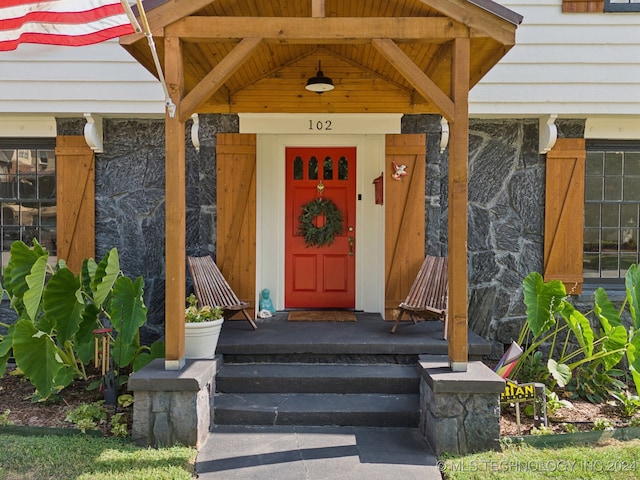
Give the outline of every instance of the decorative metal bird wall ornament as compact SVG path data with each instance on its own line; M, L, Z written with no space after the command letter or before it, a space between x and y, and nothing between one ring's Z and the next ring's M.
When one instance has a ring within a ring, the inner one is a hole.
M392 162L393 167L394 171L392 174L392 178L395 180L401 180L404 176L408 175L407 166L403 164L399 165L395 162Z

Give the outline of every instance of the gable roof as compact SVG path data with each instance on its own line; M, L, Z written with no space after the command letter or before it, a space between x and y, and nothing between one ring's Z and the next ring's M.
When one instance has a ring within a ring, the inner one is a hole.
M156 0L145 4L150 27L165 71L165 40L170 37L179 38L181 47L184 81L184 117L189 113L287 112L374 112L441 113L453 107L447 102L451 88L451 70L454 61L452 43L456 38L468 38L470 45L469 88L476 84L515 44L515 30L522 20L521 16L490 0L392 0L387 2L336 0ZM144 36L134 35L121 38L121 44L148 70L156 74L149 46ZM320 61L325 75L332 78L336 89L321 96L304 90L305 83L319 68Z

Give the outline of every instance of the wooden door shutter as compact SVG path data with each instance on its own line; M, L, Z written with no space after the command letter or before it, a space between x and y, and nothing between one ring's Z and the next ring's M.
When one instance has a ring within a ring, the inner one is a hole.
M56 157L57 225L56 229L57 239L57 257L66 261L68 267L74 272L79 273L84 259L95 257L95 162L94 153L87 144L83 136L58 136L56 142Z
M558 139L554 147L546 156L546 187L544 249L544 281L559 280L564 282L568 293L581 293L583 280L582 264L583 260L584 206L584 185L586 150L584 139Z
M217 149L216 153L217 169L217 215L216 238L216 262L221 272L240 300L250 303L255 311L256 243L256 136L252 134L217 134Z
M394 311L406 297L424 259L425 253L425 180L426 134L399 134L386 136L385 163L387 172L385 181L385 319L394 319ZM399 180L395 180L390 176L393 171L393 163L407 166L408 175Z

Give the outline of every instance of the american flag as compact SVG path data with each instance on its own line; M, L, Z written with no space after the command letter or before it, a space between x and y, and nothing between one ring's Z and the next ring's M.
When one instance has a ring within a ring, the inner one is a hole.
M29 43L71 46L81 46L98 43L135 32L134 25L139 28L124 0L0 0L0 51L14 50L22 43Z

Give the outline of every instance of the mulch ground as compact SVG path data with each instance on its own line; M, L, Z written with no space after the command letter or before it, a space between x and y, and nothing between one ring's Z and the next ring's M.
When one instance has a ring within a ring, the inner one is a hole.
M623 416L619 407L614 402L595 404L578 398L577 400L570 400L572 407L564 407L559 409L552 415L548 416L548 426L555 433L567 433L568 429L567 424L573 426L579 431L589 431L594 430L594 421L601 419L610 421L613 428L621 428L629 426L631 419ZM501 436L529 435L534 427L539 428L534 419L524 413L526 403L521 403L520 408L520 433L518 433L517 419L515 406L507 404L501 405Z
M88 371L89 379L85 381L76 381L71 385L62 390L59 394L44 402L33 402L32 400L35 389L23 376L13 375L15 367L9 365L6 372L0 379L0 415L9 410L7 419L10 424L21 426L60 428L75 428L75 424L64 421L68 412L83 404L90 404L104 399L103 393L98 390L88 390L89 385L100 379L99 375ZM108 419L102 424L98 425L104 436L112 436L110 429L109 420L114 413L125 413L130 428L132 417L132 406L124 408L113 405L106 405Z

